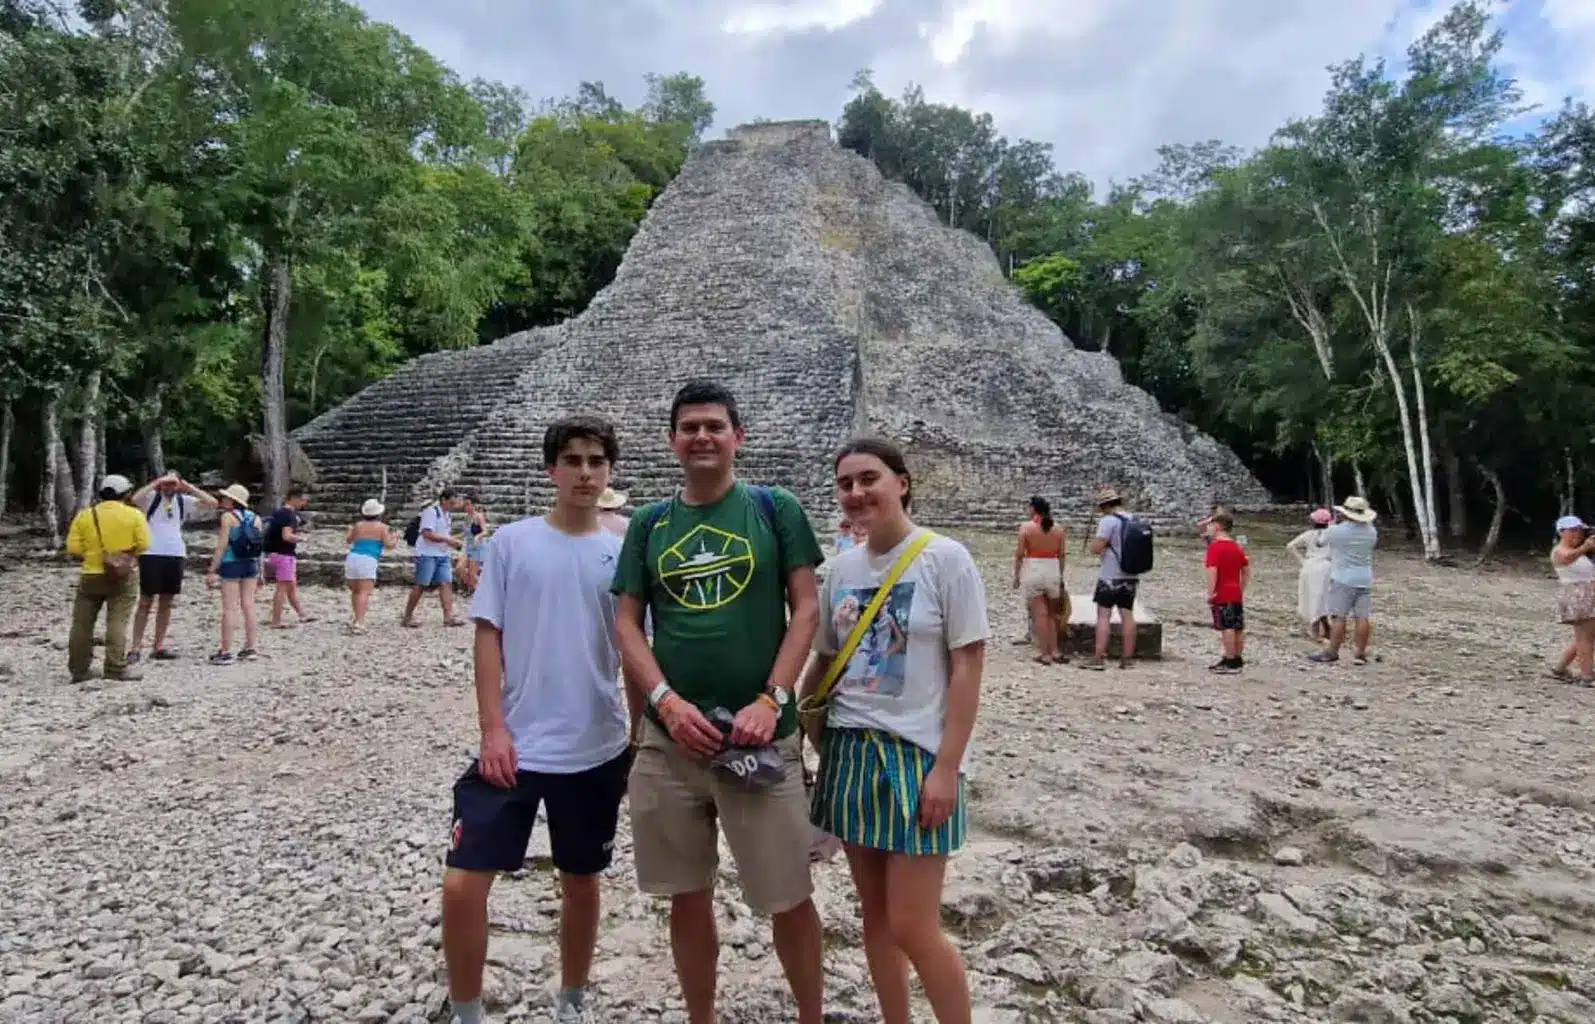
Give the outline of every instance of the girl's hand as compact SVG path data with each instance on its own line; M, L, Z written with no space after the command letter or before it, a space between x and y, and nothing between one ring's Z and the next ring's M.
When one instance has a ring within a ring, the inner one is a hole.
M956 810L959 790L957 770L937 764L922 783L918 817L920 826L927 830L934 830L946 822Z

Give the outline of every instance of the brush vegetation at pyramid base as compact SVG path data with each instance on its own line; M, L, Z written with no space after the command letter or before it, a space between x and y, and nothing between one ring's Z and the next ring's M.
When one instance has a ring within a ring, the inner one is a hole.
M1049 496L1067 521L1085 522L1098 487L1118 486L1139 512L1166 523L1190 523L1217 500L1242 510L1265 507L1270 497L1230 451L1159 409L1153 397L1125 383L1116 362L1105 354L1081 352L1006 280L984 241L940 224L933 210L903 186L885 181L870 161L836 146L824 121L746 126L698 148L643 221L612 283L577 318L471 350L423 356L295 434L318 470L318 506L352 511L386 484L389 508L408 515L449 485L476 493L497 521L546 510L554 495L542 467L541 438L550 421L578 411L613 420L623 449L615 483L638 503L670 495L681 475L665 439L671 396L689 378L717 378L737 394L749 435L739 470L746 480L789 487L820 521L835 514L831 458L848 436L875 432L905 444L915 476L916 512L926 523L1010 526L1022 521L1030 494Z

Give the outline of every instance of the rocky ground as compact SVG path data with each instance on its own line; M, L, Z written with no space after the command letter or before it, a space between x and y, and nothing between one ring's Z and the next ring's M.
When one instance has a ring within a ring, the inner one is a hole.
M991 587L995 630L973 765L973 838L952 867L943 916L965 949L983 1022L1595 1021L1595 693L1544 679L1543 659L1564 637L1550 616L1554 585L1539 564L1484 572L1441 568L1389 552L1380 559L1378 665L1308 668L1294 622L1294 570L1276 533L1253 526L1250 541L1257 565L1248 671L1238 678L1208 675L1216 641L1206 627L1197 547L1171 543L1143 593L1166 620L1165 660L1101 674L1036 666L1010 640L1023 630L1007 579L1008 539L971 534ZM27 557L14 542L0 561L0 1021L421 1021L445 1019L436 895L448 825L449 787L475 742L466 630L445 630L433 604L422 632L398 629L399 588L380 591L369 635L344 637L342 592L312 587L307 599L324 620L297 631L263 632L261 662L209 669L218 610L192 576L174 629L181 661L152 667L141 683L67 683L63 635L74 580L68 569ZM606 890L597 1007L600 1021L681 1021L660 904L636 894L625 833ZM495 887L489 997L499 1020L547 1020L554 969L555 893L541 836L525 869ZM728 857L721 897L723 1022L794 1020L765 927L738 903ZM816 869L828 942L828 1003L837 1021L875 1021L846 868L839 862ZM1075 591L1088 588L1087 570L1070 569Z

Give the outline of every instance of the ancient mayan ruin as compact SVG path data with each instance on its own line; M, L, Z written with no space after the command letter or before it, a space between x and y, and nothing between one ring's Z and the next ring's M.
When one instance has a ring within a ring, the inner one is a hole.
M851 433L878 432L905 442L916 474L917 517L928 523L1006 525L1019 520L1030 493L1048 495L1071 521L1084 517L1094 488L1112 483L1155 519L1186 522L1217 500L1245 509L1267 505L1270 497L1232 452L1161 410L1150 395L1126 384L1114 358L1080 351L1008 282L982 239L940 225L932 209L901 185L887 182L869 161L836 145L827 122L748 124L698 148L646 217L613 281L578 318L476 348L423 356L297 431L294 437L316 466L317 506L344 515L385 488L393 512L417 508L447 484L474 491L498 520L544 510L553 496L541 467L540 437L548 421L571 412L595 412L616 422L623 448L617 483L637 503L670 494L679 473L665 439L670 396L689 377L718 377L738 393L749 433L740 471L746 479L789 486L819 515L834 507L828 457Z

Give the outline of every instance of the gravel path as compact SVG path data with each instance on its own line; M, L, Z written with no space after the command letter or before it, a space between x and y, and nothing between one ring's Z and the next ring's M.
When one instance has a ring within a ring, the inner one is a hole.
M954 864L943 913L965 948L983 1022L1595 1021L1595 693L1545 680L1542 660L1564 639L1549 615L1555 586L1539 565L1476 573L1383 554L1376 611L1381 664L1310 669L1294 636L1294 569L1275 534L1254 527L1249 666L1242 677L1213 677L1197 547L1170 543L1142 593L1166 621L1164 661L1101 674L1036 666L1009 640L1023 629L1007 580L1008 539L970 534L991 589L998 640L992 647L972 774L974 838ZM141 683L66 682L64 632L75 577L65 568L23 556L11 546L0 564L0 1022L419 1021L445 1019L436 900L452 782L475 743L467 630L444 629L434 602L419 632L397 627L402 589L379 590L368 636L344 637L341 591L306 588L319 622L295 631L262 631L263 660L216 670L202 664L217 631L217 606L192 574L173 630L181 661L151 666ZM597 1007L600 1021L681 1021L660 904L636 895L625 832L605 892ZM557 902L541 833L526 868L495 887L488 997L498 1020L548 1020ZM767 934L721 886L723 1022L794 1020ZM876 1020L844 865L817 869L828 943L828 1004L838 1022ZM1088 573L1070 568L1075 591L1087 589Z

